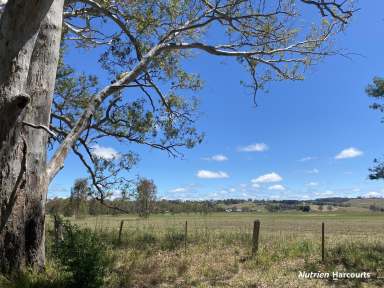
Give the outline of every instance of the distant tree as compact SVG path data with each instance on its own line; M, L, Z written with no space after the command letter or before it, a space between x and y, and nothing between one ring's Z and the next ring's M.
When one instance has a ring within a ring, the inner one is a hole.
M369 210L376 212L384 212L384 208L378 206L374 204L373 204L369 206Z
M305 212L310 212L311 208L309 205L305 205L303 206L302 207L302 211Z
M366 91L367 95L377 100L372 104L369 107L375 110L379 110L380 112L384 112L384 102L383 104L384 96L384 78L376 77L373 78L373 83L367 86ZM370 173L369 175L369 179L374 180L384 179L384 160L374 159L375 166L369 169Z
M318 205L318 209L319 211L323 211L324 207L324 205L320 204L322 205Z
M328 211L332 211L333 209L334 208L330 205L327 205L327 209Z
M74 214L74 210L72 206L70 201L66 202L63 208L63 215L66 217L72 217Z
M155 201L156 199L157 188L153 181L148 179L144 178L140 179L137 185L136 194L136 208L138 213L140 217L148 217L153 210Z
M77 217L81 214L85 214L86 212L87 198L90 191L87 179L85 178L79 178L81 179L76 179L74 185L71 190L70 201L75 217Z
M48 202L47 203L46 210L48 214L52 215L56 215L60 213L61 203L60 204L60 199L55 198L53 199L52 199Z
M269 212L276 212L280 210L280 205L276 204L272 204L268 203L265 205L265 209Z
M304 212L310 212L311 210L311 209L310 205L306 205L303 203L302 205L298 206L297 207L298 210Z

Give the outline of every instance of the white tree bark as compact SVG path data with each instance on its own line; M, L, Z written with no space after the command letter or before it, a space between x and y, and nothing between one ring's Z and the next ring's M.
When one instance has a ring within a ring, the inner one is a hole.
M0 109L9 109L16 98L14 122L9 122L9 114L1 119L0 133L3 137L0 147L3 151L0 166L0 208L0 267L2 271L8 272L17 271L27 265L43 268L45 262L44 235L44 208L48 183L45 176L46 154L48 135L44 129L37 129L23 124L24 120L35 125L49 126L50 113L60 46L62 20L63 0L56 0L48 6L48 13L43 14L44 9L49 1L12 1L18 2L21 11L13 14L20 18L20 12L28 13L24 10L28 5L31 10L27 12L36 16L32 19L40 22L35 23L38 34L30 32L27 36L28 40L24 39L21 35L7 35L8 38L21 38L20 52L9 61L5 56L11 52L2 50L6 45L1 41L2 48L0 56L2 63L10 63L9 72L3 65L0 69L1 76ZM10 17L7 13L9 2L0 21L4 25L4 17ZM4 37L5 26L0 27ZM6 134L7 130L13 130L12 134ZM27 24L21 21L20 27ZM8 78L2 72L10 74ZM36 6L30 7L32 2ZM25 103L19 104L26 99ZM16 95L26 95L21 97ZM15 69L11 67L20 67Z

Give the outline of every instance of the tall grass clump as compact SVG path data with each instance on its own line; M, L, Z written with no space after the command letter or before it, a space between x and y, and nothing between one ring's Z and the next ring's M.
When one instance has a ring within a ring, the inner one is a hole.
M342 243L329 250L326 263L330 266L335 266L339 265L343 266L346 270L359 272L363 271L377 273L384 267L384 244L377 242L370 243L360 242L345 242L347 243Z
M161 249L166 250L174 250L178 248L183 244L185 240L185 236L183 232L172 229L169 229L165 234L164 238L163 238L160 247L161 245Z
M16 275L0 275L0 287L3 288L67 288L68 275L50 262L46 266L43 272L34 271L33 269L27 269L21 272Z

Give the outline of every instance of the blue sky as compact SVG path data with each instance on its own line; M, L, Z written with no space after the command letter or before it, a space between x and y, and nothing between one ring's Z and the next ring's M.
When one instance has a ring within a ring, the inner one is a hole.
M246 77L245 71L235 62L202 54L186 65L187 71L199 73L204 80L204 88L199 94L201 115L196 126L207 135L203 143L191 150L183 150L183 159L170 157L164 152L136 146L125 147L109 141L98 143L102 148L110 148L106 152L122 152L132 148L140 154L140 161L127 177L144 176L153 179L157 186L159 198L184 199L254 198L261 199L302 199L339 196L351 197L369 195L384 196L384 183L367 180L368 170L374 158L384 154L383 140L384 124L380 124L381 114L368 108L371 101L363 91L375 76L384 75L384 34L383 1L376 0L357 3L361 8L345 33L336 37L336 46L361 55L354 55L349 59L339 56L328 58L306 72L306 80L297 82L275 82L268 86L268 93L262 91L257 94L257 108L253 103L253 99L239 83ZM49 197L67 196L75 179L87 175L76 158L70 154L63 169L50 185ZM70 64L82 71L101 74L94 53L74 50L68 57Z

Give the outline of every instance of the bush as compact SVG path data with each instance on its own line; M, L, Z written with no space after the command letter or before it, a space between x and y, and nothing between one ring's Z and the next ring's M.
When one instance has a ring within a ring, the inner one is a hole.
M384 208L376 206L377 205L370 205L369 208L369 210L376 212L384 212Z
M107 253L107 248L93 232L87 229L82 230L77 226L66 223L62 224L64 225L64 239L55 244L54 250L58 260L63 266L65 271L70 273L70 277L68 287L85 288L97 288L102 286L105 275L112 262Z
M309 205L305 205L303 206L299 206L297 209L303 212L310 212L311 208Z

